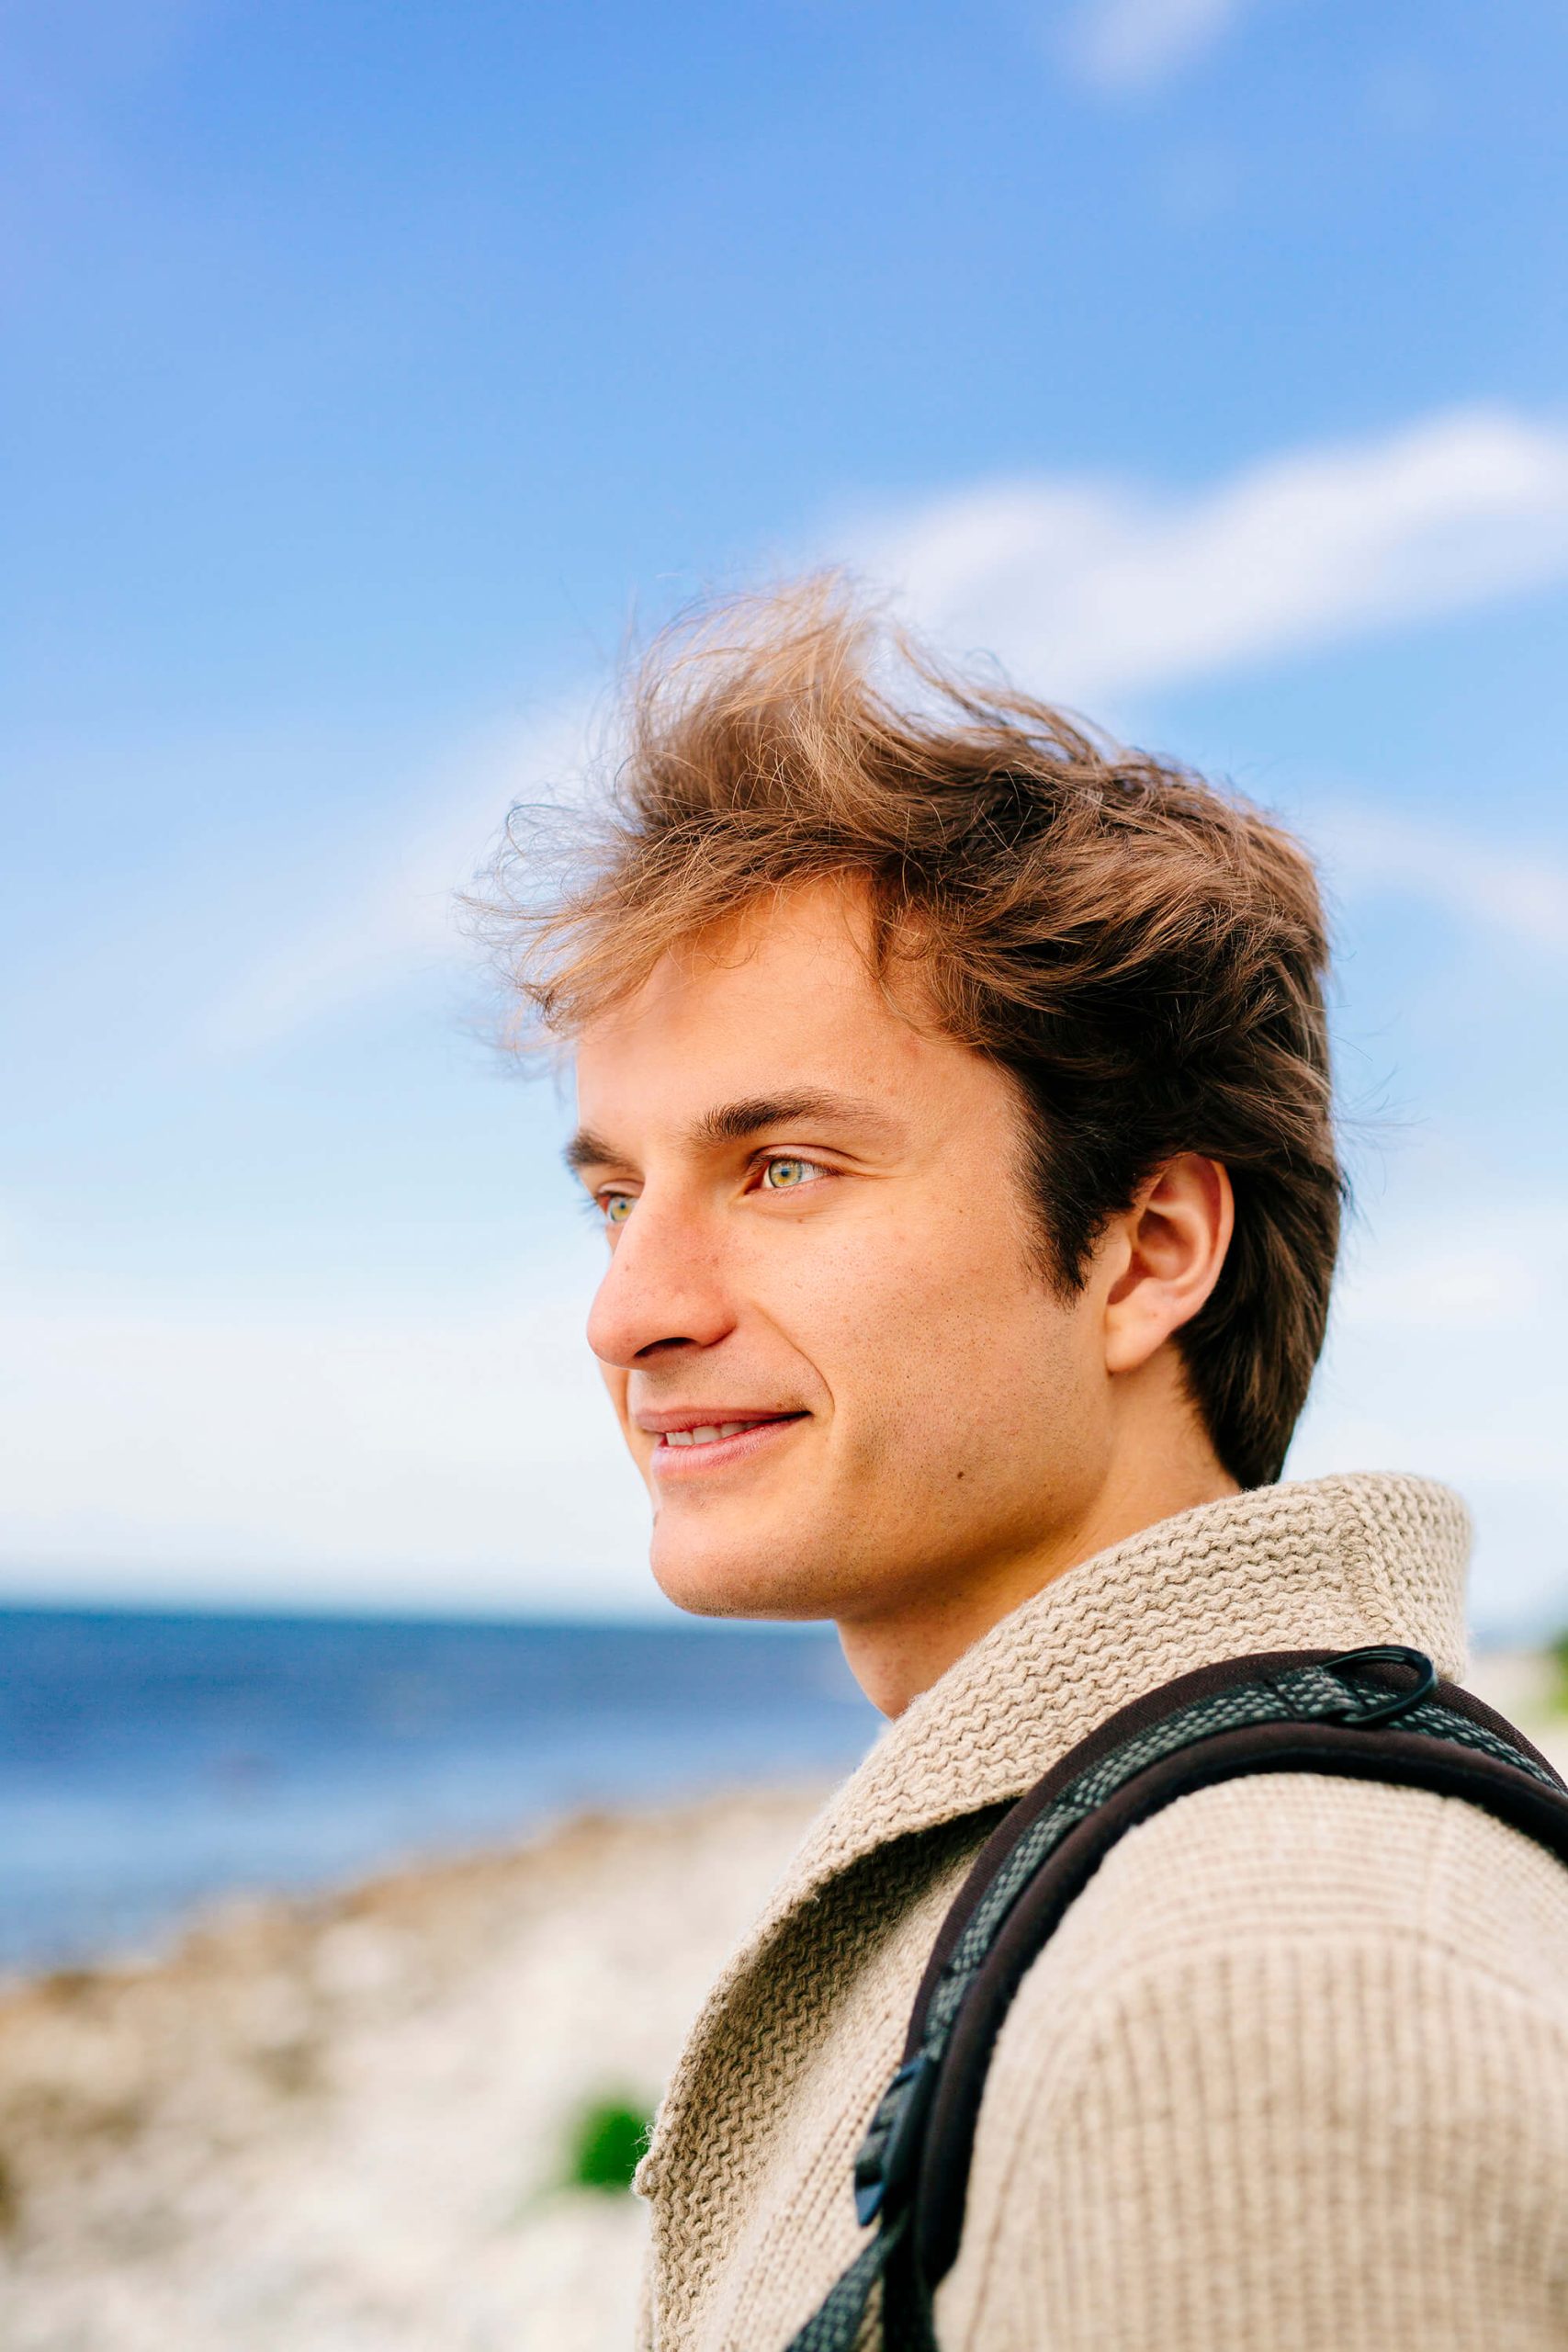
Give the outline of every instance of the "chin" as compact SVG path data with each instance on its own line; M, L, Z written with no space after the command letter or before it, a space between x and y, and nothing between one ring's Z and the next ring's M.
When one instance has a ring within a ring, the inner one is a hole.
M825 1563L799 1556L788 1561L773 1550L769 1567L759 1567L759 1550L767 1553L766 1545L727 1546L682 1541L661 1541L657 1530L650 1552L650 1565L657 1586L674 1605L689 1613L716 1617L790 1620L818 1620L836 1617L846 1598Z

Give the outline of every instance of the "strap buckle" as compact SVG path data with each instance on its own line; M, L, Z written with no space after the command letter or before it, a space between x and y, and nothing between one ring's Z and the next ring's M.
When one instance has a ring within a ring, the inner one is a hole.
M854 2195L857 2218L863 2228L874 2221L891 2198L903 2188L914 2165L936 2075L936 2058L931 2051L923 2051L898 2069L880 2099L854 2163Z
M1361 1663L1385 1663L1407 1667L1416 1678L1409 1687L1390 1691L1359 1705L1354 1703L1319 1719L1361 1727L1392 1722L1426 1702L1436 1691L1439 1679L1437 1668L1429 1657L1416 1649L1403 1645L1374 1645L1347 1653L1325 1662L1325 1670L1337 1675Z

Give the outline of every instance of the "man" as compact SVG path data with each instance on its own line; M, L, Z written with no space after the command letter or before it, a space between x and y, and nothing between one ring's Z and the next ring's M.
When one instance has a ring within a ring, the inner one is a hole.
M695 2025L640 2177L654 2219L648 2340L661 2352L774 2352L799 2328L860 2243L849 2177L937 1928L975 1851L1011 1801L1114 1709L1190 1668L1254 1651L1404 1642L1460 1669L1465 1513L1442 1488L1398 1476L1274 1484L1323 1340L1340 1205L1324 1024L1325 929L1309 862L1258 813L1169 765L1100 748L1055 713L999 686L894 667L874 627L820 584L720 616L644 673L615 796L549 888L525 832L508 928L515 982L540 1031L575 1049L581 1124L570 1151L612 1247L588 1333L653 1503L653 1572L682 1607L710 1613L835 1620L852 1669L892 1724L827 1813ZM1534 2347L1568 2345L1568 1871L1484 1813L1420 1790L1290 1774L1192 1794L1124 1838L1030 1970L1000 2035L981 2109L960 2256L935 2305L943 2352L1212 2352L1212 2347Z

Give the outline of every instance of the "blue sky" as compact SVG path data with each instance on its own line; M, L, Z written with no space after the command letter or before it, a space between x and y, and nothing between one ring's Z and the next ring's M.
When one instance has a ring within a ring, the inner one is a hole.
M853 563L956 652L983 650L1133 738L1212 765L1292 819L1320 851L1337 909L1339 1064L1361 1197L1330 1355L1292 1467L1411 1466L1453 1479L1478 1513L1477 1616L1495 1626L1568 1619L1565 1012L1568 1009L1568 822L1562 788L1568 574L1568 172L1559 130L1568 26L1545 2L1360 7L1296 0L534 7L12 0L0 15L0 464L4 464L6 1128L0 1196L0 1351L8 1462L0 1487L0 1589L13 1593L597 1610L647 1605L639 1494L616 1456L580 1336L596 1253L552 1158L565 1113L554 1089L507 1080L474 1034L483 987L449 917L511 798L570 773L623 639L691 594L829 557Z

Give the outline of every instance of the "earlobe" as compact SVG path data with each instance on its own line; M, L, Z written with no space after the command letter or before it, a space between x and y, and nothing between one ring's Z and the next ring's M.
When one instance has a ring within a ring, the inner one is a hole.
M1135 1371L1201 1309L1218 1281L1234 1231L1235 1204L1230 1175L1222 1163L1195 1153L1184 1153L1155 1171L1118 1226L1125 1263L1105 1294L1105 1360L1111 1374Z

